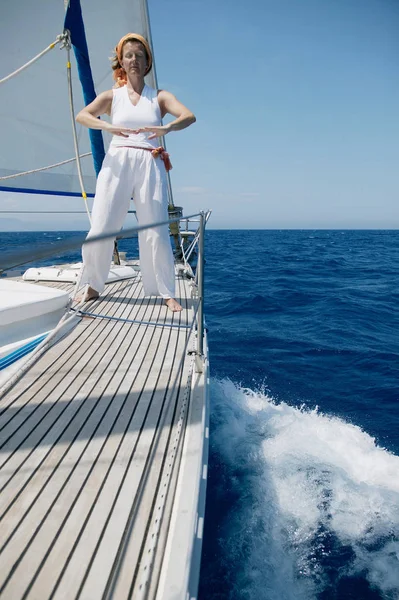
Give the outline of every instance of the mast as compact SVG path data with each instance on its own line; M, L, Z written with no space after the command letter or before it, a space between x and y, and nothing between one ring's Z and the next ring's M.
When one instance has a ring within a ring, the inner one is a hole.
M143 11L146 30L148 31L148 39L151 49L153 57L152 75L154 88L158 90L158 84L155 64L156 64L150 24L147 0L142 0ZM169 218L181 217L183 213L182 207L175 207L174 202L170 174L168 171L166 174L167 179L168 197L168 210ZM180 221L176 221L170 224L170 231L174 239L175 249L175 254L176 258L181 258L180 237ZM166 150L166 144L164 136L161 143Z
M85 30L81 7L80 0L63 0L67 5L64 27L69 33L77 64L79 77L81 83L85 105L90 104L96 97L96 92L93 79ZM96 176L99 174L105 154L103 138L101 130L89 129L89 134Z

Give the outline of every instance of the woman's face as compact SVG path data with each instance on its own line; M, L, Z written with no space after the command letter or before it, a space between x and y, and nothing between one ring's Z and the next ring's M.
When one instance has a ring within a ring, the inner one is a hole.
M143 76L145 75L148 65L145 49L141 43L137 41L128 41L123 45L122 61L121 65L127 73Z

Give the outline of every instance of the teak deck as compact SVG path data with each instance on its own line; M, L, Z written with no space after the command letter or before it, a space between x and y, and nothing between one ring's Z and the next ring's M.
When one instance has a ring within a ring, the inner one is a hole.
M196 373L194 357L189 351L196 349L196 333L190 329L197 300L191 298L190 282L179 275L176 284L184 312L170 313L160 298L144 298L140 278L110 283L101 299L85 304L84 311L123 320L83 317L72 331L47 351L0 401L0 597L10 600L60 598L71 599L184 598L192 578L198 581L199 561L195 543L201 542L207 459L207 372ZM73 289L69 284L49 284L64 289ZM194 576L190 564L194 558L198 563Z

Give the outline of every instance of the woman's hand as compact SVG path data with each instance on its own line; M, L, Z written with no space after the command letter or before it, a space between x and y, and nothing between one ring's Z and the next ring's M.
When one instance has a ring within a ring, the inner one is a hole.
M117 127L110 124L106 127L106 131L112 134L113 135L115 135L127 138L129 137L129 134L133 134L138 133L139 130L129 129L131 128Z
M164 136L171 131L168 125L165 126L144 127L136 130L135 133L143 133L141 132L151 133L151 134L148 138L148 140L155 139L155 138Z

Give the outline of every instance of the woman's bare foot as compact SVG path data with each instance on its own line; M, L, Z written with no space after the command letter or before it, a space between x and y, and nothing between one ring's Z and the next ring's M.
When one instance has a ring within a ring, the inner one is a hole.
M81 301L87 302L91 300L96 299L99 297L99 293L95 290L89 286L88 287L85 293L80 295L76 299L76 301L80 303Z
M168 298L170 299L165 300L165 302L169 309L173 312L179 312L183 310L182 306L174 299L172 298Z

